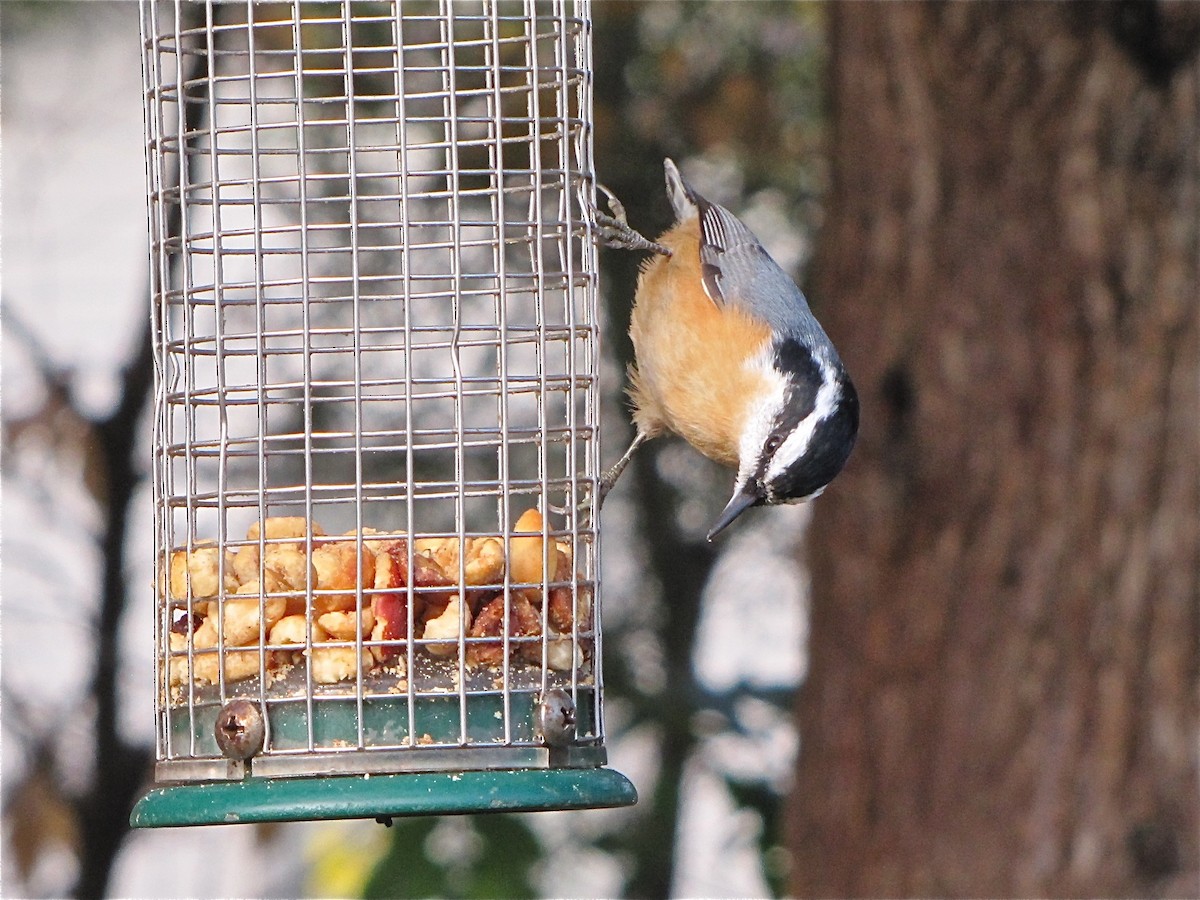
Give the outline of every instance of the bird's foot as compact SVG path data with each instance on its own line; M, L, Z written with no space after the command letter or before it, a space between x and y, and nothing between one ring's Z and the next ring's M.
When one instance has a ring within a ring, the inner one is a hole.
M603 478L599 481L596 493L593 495L590 486L584 489L584 496L574 507L549 505L548 509L557 515L569 517L573 514L578 522L581 529L589 530L595 527L598 514L605 498L613 485Z
M548 506L548 509L556 514L566 516L573 512L578 517L582 527L591 528L595 526L597 517L605 499L629 463L635 451L650 436L638 431L628 448L620 459L599 478L594 497L589 489L585 489L584 499L577 504L573 510L567 507Z
M673 254L670 249L647 238L632 228L628 223L624 206L611 190L598 182L597 187L605 196L612 215L600 212L598 208L592 207L592 215L598 240L606 247L639 251L649 251L669 257Z
M593 494L589 486L584 488L584 498L573 507L548 505L548 509L555 514L567 517L573 513L577 518L580 528L587 530L594 528L597 523L598 516L605 499L628 462L628 454L624 459L610 469L598 480L595 494Z

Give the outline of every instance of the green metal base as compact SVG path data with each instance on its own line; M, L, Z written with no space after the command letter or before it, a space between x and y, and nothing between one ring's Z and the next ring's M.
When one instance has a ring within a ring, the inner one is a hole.
M158 827L360 818L381 818L437 814L563 810L628 806L637 802L636 790L626 777L613 769L533 769L340 776L317 778L248 778L242 781L172 785L151 789L136 805L130 817L132 827Z

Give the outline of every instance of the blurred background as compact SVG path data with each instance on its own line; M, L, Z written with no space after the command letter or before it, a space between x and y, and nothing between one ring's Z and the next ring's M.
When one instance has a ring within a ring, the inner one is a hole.
M731 477L673 439L649 443L604 508L606 691L611 764L634 780L642 800L630 810L402 821L241 826L129 833L128 808L151 776L152 730L146 210L137 5L126 3L6 3L0 9L3 92L2 200L3 602L0 706L5 896L1195 896L1200 873L1200 3L1050 4L595 3L596 170L650 235L670 224L661 161L671 155L700 192L738 212L804 288L858 384L863 430L848 468L815 505L753 513L714 546L703 535L727 496ZM632 436L621 390L637 255L603 253L607 462Z

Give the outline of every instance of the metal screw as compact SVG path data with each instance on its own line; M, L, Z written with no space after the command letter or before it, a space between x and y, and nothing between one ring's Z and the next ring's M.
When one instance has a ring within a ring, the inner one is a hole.
M546 692L537 708L538 727L546 744L552 747L560 747L568 745L574 740L576 732L576 711L574 703L568 691L556 688Z
M265 728L262 714L256 705L246 699L236 699L227 703L218 715L214 729L216 741L222 752L227 758L238 760L247 760L261 751L265 736Z

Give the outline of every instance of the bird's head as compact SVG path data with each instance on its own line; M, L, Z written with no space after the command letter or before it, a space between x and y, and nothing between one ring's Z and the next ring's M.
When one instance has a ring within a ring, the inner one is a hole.
M738 475L733 496L708 534L709 541L752 506L799 502L818 496L845 465L855 442L859 418L858 394L829 343L790 338L775 342L756 364L763 367L767 389L750 403L742 429Z

